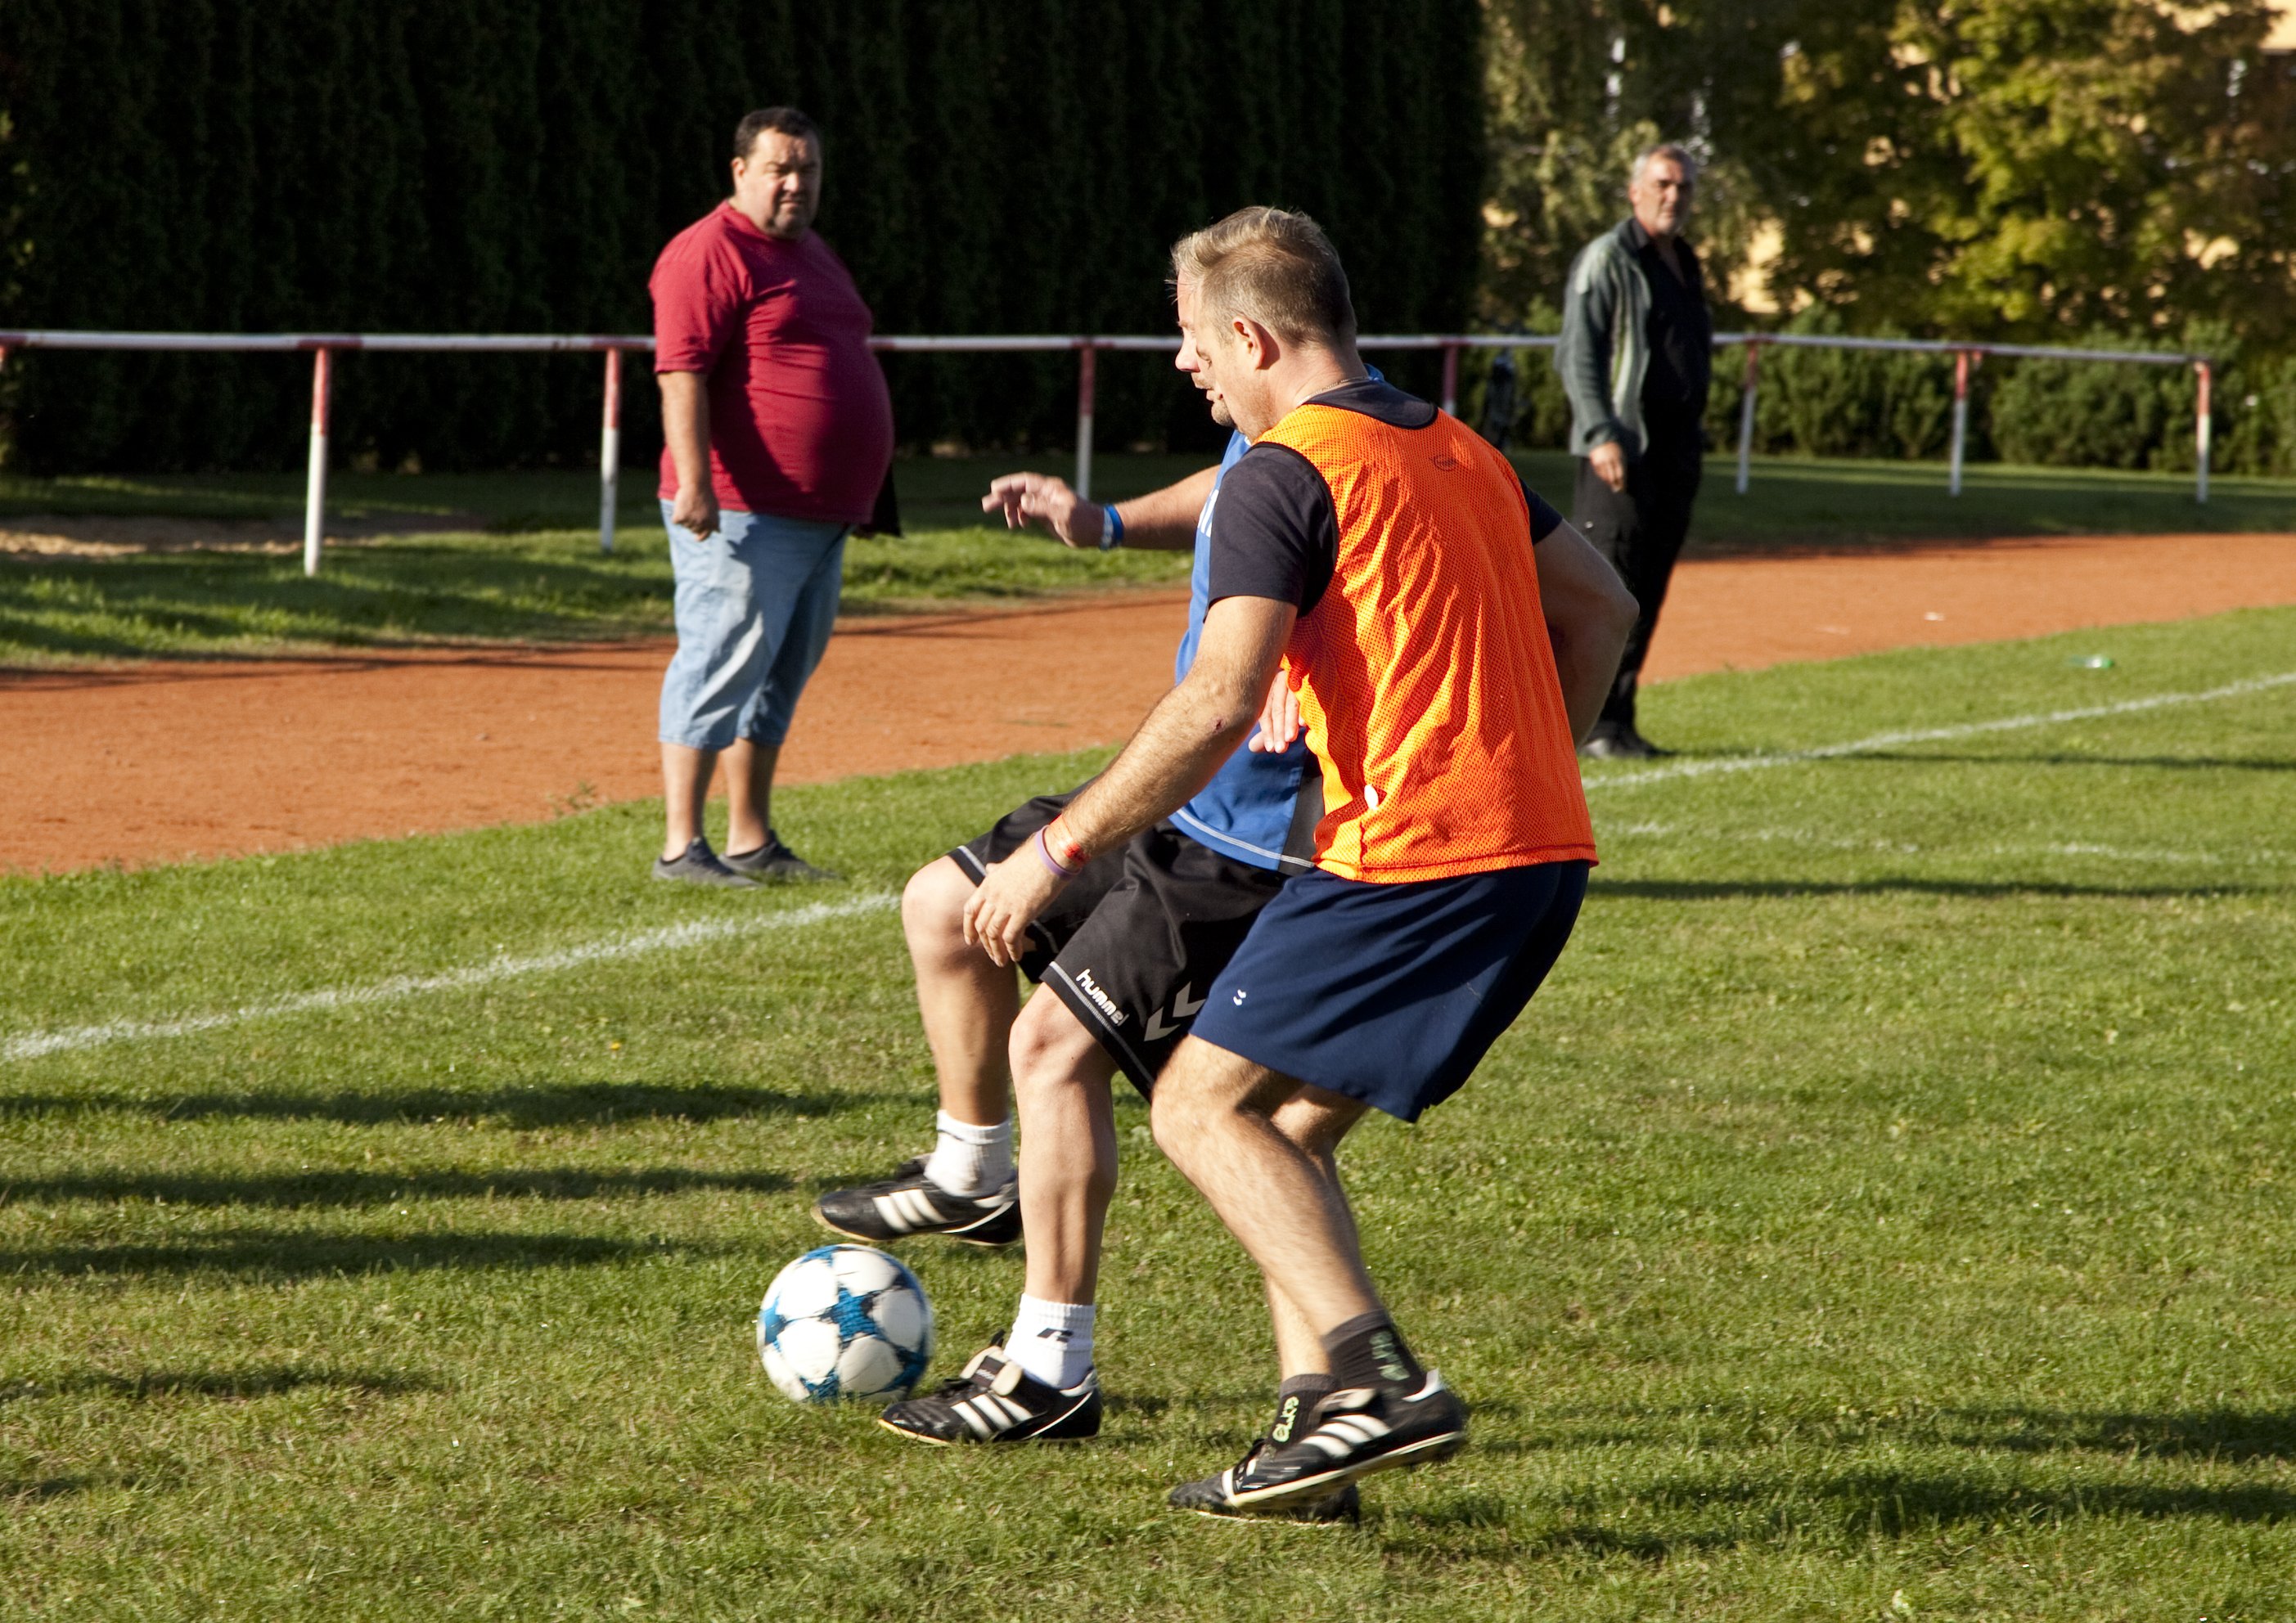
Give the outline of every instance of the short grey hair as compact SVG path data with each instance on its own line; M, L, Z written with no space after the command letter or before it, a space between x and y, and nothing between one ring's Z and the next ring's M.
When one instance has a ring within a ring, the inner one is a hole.
M1699 172L1699 161L1685 145L1673 142L1663 142L1647 148L1636 156L1630 174L1630 184L1639 184L1645 177L1649 166L1654 159L1665 158L1682 167L1685 180L1694 184Z

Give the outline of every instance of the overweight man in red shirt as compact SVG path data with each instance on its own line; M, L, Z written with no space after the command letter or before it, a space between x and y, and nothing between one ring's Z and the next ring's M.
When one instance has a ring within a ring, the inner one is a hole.
M826 878L778 840L770 823L771 782L798 697L825 649L838 603L845 536L870 520L893 452L892 412L883 373L868 345L873 319L841 260L811 228L822 191L822 138L813 120L791 107L750 112L735 128L732 197L673 239L660 257L651 281L665 439L660 489L674 568L678 649L665 676L660 711L667 824L655 878L721 886L751 886L758 877ZM726 853L714 853L702 834L702 808L718 756L725 756L730 812Z

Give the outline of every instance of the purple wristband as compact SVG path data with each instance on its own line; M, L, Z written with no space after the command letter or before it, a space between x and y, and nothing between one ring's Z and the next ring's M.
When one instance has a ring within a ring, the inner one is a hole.
M1035 834L1033 843L1042 863L1052 874L1064 880L1073 879L1081 869L1063 868L1051 855L1044 832L1041 828Z

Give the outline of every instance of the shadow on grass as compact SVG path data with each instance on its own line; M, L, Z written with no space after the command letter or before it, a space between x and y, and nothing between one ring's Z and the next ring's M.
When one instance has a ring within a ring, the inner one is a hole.
M644 1121L712 1122L729 1119L783 1115L824 1116L866 1105L873 1095L792 1094L739 1086L659 1087L625 1084L584 1084L479 1092L430 1090L395 1093L204 1094L149 1097L97 1094L0 1095L0 1118L119 1111L178 1121L209 1119L316 1119L354 1125L420 1124L439 1121L468 1122L519 1129L571 1125L596 1126Z
M2296 1519L2296 1488L2260 1483L2211 1486L2143 1483L2021 1484L2011 1486L1948 1472L1924 1472L1876 1467L1773 1477L1706 1477L1657 1482L1637 1492L1636 1499L1668 1509L1758 1506L1760 1532L1749 1528L1742 1537L1833 1527L1846 1534L1894 1538L1954 1527L2036 1525L2079 1518L2202 1518L2236 1522L2276 1522Z
M203 1372L154 1370L127 1375L101 1372L84 1372L0 1388L0 1404L53 1397L92 1395L137 1401L172 1398L252 1399L316 1388L386 1397L447 1389L439 1383L401 1374L284 1366Z
M2296 1411L2251 1413L2218 1409L2185 1414L2155 1414L2128 1412L2061 1412L2013 1407L2001 1409L1947 1411L1940 1416L1956 1443L2021 1452L2092 1451L2129 1456L2245 1463L2266 1460L2296 1460Z
M116 1201L141 1198L184 1206L362 1207L400 1201L486 1198L566 1200L624 1198L705 1190L775 1194L790 1187L788 1177L768 1173L706 1173L681 1168L623 1171L563 1168L404 1172L307 1169L270 1176L120 1174L15 1180L0 1186L0 1202Z
M1734 1547L1792 1543L1849 1545L1878 1539L2020 1529L2081 1521L2189 1519L2257 1526L2296 1521L2296 1490L2264 1483L2215 1486L2111 1483L2003 1485L1959 1475L1874 1468L1792 1475L1716 1477L1620 1484L1616 1497L1579 1496L1559 1508L1569 1519L1564 1525L1525 1528L1511 1522L1509 1503L1488 1494L1459 1494L1379 1512L1374 1529L1383 1549L1397 1554L1499 1557L1551 1554L1621 1555L1652 1562ZM1693 1519L1700 1525L1664 1526L1673 1517Z
M214 1272L277 1280L441 1270L534 1269L607 1265L694 1250L689 1246L552 1234L429 1232L402 1236L325 1235L243 1230L181 1243L62 1247L0 1251L0 1275L12 1275L19 1289L38 1275L174 1276Z
M217 644L248 637L269 643L318 643L352 645L413 637L589 639L668 632L670 593L667 572L632 567L631 561L559 556L512 545L472 546L429 544L342 549L320 578L307 578L292 557L185 553L86 559L0 560L0 631L7 643L58 656L213 657ZM135 634L103 628L106 619L135 625Z
M29 1502L64 1497L101 1489L136 1486L136 1479L130 1476L99 1473L85 1473L78 1475L35 1479L0 1479L0 1502Z
M1501 1398L1474 1405L1476 1418L1513 1422L1516 1435L1477 1438L1475 1450L1501 1454L1550 1454L1586 1448L1680 1447L1685 1430L1697 1431L1701 1450L1723 1455L1739 1447L1771 1446L1788 1439L1845 1447L1844 1439L1887 1438L1895 1442L2037 1455L2062 1452L2236 1463L2296 1458L2296 1407L2275 1411L2202 1410L2179 1413L2049 1410L2027 1406L1920 1408L1904 1415L1858 1414L1846 1423L1834 1417L1721 1403L1657 1409L1559 1408Z

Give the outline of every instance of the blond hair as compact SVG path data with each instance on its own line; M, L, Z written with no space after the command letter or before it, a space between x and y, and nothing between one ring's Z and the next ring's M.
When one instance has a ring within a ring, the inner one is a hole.
M1306 214L1264 206L1244 208L1180 240L1172 250L1174 281L1187 281L1196 287L1200 324L1225 323L1239 316L1254 321L1289 342L1316 340L1326 344L1354 339L1357 325L1347 278L1338 255L1320 226Z

